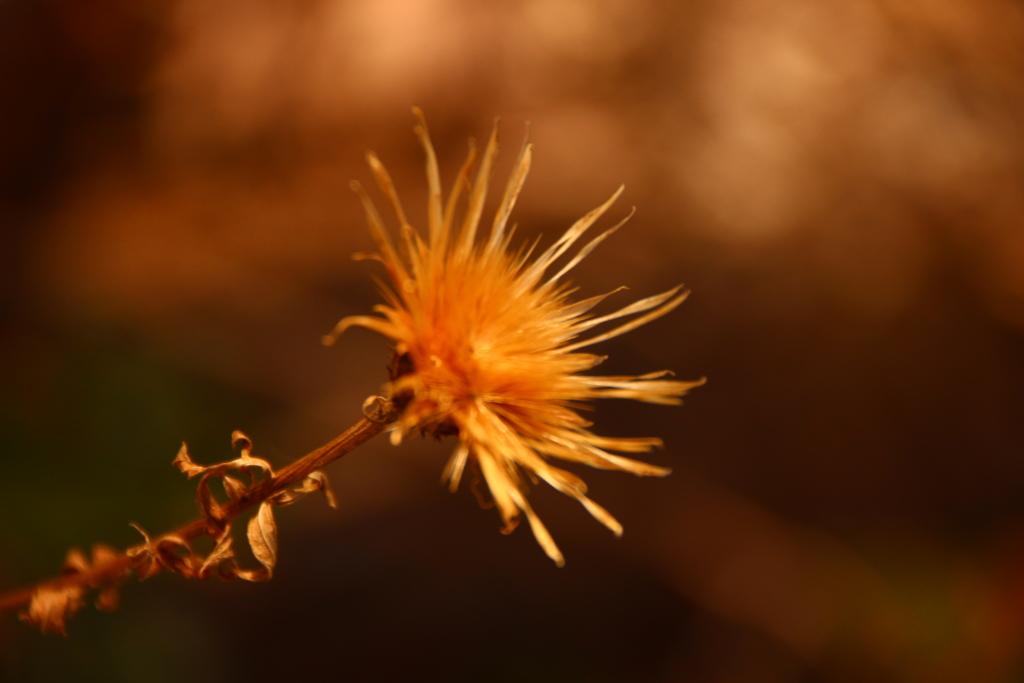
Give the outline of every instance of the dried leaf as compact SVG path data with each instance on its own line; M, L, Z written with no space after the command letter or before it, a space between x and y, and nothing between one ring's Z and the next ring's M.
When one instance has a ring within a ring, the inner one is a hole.
M265 568L261 568L257 570L249 570L238 568L235 571L234 576L245 581L254 582L265 582L270 580L271 576Z
M225 516L222 507L213 495L209 487L208 480L212 474L208 473L201 479L197 489L197 505L203 517L215 527L219 528L224 524Z
M260 506L258 512L250 521L248 528L248 536L253 553L257 560L271 571L276 564L278 547L276 524L273 513L273 506L265 501Z
M268 477L273 475L273 470L269 463L263 459L251 457L246 451L240 457L218 467L217 474L230 469L244 470L249 476L251 485L255 482L254 470L262 470Z
M229 497L233 502L237 502L239 500L248 492L248 488L239 480L226 474L222 478L222 482L225 490Z
M196 571L197 559L188 542L177 534L160 537L154 544L155 554L161 566L169 570L180 574L188 578L196 578Z
M309 485L313 486L315 490L320 490L325 497L327 504L333 509L337 509L337 502L328 480L326 474L321 471L316 471L307 476L303 483L309 482Z
M226 563L229 563L233 565L234 553L232 546L233 540L230 533L230 525L226 525L214 548L204 561L198 572L199 579L207 579L215 569L218 569ZM233 566L231 571L227 575L234 576Z
M65 576L84 572L89 570L89 563L82 551L77 548L73 547L68 551L62 566L62 574Z
M232 435L232 445L241 451L239 458L209 466L199 465L192 461L184 443L172 463L190 478L202 474L197 490L197 504L201 513L208 523L208 533L218 537L225 526L226 516L224 509L211 491L209 481L211 477L219 476L230 500L236 502L242 498L256 482L256 471L262 472L266 477L273 477L273 469L267 461L251 456L252 441L244 434L236 430ZM246 473L249 479L249 487L236 478L225 474L232 469Z
M276 506L285 506L290 505L312 492L317 491L322 491L330 507L337 509L336 500L330 488L326 475L319 470L306 476L296 488L283 491L273 496L271 500Z
M98 609L110 611L117 608L118 600L116 587L130 574L130 569L126 568L117 576L111 576L106 579L107 585L101 592L96 604ZM97 543L92 546L92 570L101 570L108 566L118 564L126 555L116 549L106 545ZM105 596L104 593L108 590L114 591L112 595Z
M118 550L104 544L93 544L92 551L92 567L97 568L114 562L122 557L122 553Z
M252 441L239 431L232 433L232 445L241 449L241 455L233 460L209 466L198 465L191 460L184 444L172 463L190 478L202 474L197 491L197 504L203 517L211 524L211 533L217 533L224 527L225 515L223 508L210 489L209 478L216 476L221 477L225 491L231 501L237 501L248 492L248 487L237 479L226 474L231 469L245 472L248 476L250 487L256 483L255 471L260 471L269 477L273 476L273 469L267 461L251 456Z
M145 580L160 572L161 566L157 558L156 553L148 533L135 523L129 524L134 528L144 537L145 545L140 548L132 548L127 553L132 560L132 564L140 580Z
M21 619L45 633L57 633L66 636L65 621L84 606L83 597L86 587L79 585L71 585L60 587L40 587L32 594L28 610L20 615ZM66 556L62 568L62 575L71 576L90 570L90 563L79 548L70 548ZM101 550L100 556L104 557Z
M211 476L223 476L227 470L234 469L247 472L252 480L253 476L252 469L261 470L269 476L273 476L273 470L269 463L263 459L251 457L251 440L240 432L236 431L232 435L233 446L239 446L242 454L236 459L209 466L198 465L191 460L184 443L172 463L190 478L200 474Z
M273 513L273 505L266 501L261 504L257 513L250 520L248 526L248 539L253 553L256 558L263 566L264 570L248 571L239 571L239 577L251 581L265 581L271 578L277 559L277 531Z
M206 471L205 467L198 465L191 460L187 450L187 445L183 442L181 447L178 453L172 462L175 466L189 478L191 478Z
M214 476L219 476L223 477L227 471L232 469L246 472L250 481L250 485L256 482L254 471L258 470L263 472L267 476L273 476L273 470L269 463L262 459L252 457L243 453L243 455L236 459L203 468L204 478L208 478Z
M231 436L233 449L240 450L244 455L248 456L252 448L252 442L250 438L242 432L236 429Z
M65 625L67 619L74 615L83 605L82 596L85 590L80 586L68 586L59 588L52 588L40 587L33 594L27 611L22 613L19 618L47 634L52 633L66 635Z

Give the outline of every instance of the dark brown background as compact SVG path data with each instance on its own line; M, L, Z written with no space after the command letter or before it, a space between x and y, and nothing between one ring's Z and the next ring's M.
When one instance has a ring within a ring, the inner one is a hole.
M568 557L565 569L553 568L525 529L501 537L497 515L435 484L453 443L370 444L328 469L341 503L336 513L314 499L282 511L279 571L270 584L193 584L169 575L127 587L117 614L85 612L71 622L69 639L40 636L6 616L0 623L0 676L13 681L183 681L332 680L805 682L816 681L1012 681L1024 676L1024 8L1019 0L655 1L290 0L70 1L2 0L0 18L0 589L52 575L69 545L135 543L132 520L155 533L192 516L193 486L169 465L183 439L201 463L228 459L231 430L250 433L258 453L280 465L324 442L358 418L361 401L385 380L386 343L357 330L327 350L317 340L340 318L373 305L376 267L347 257L371 246L349 179L369 180L362 154L374 148L391 169L411 215L422 224L425 189L409 106L425 108L447 181L463 158L467 137L483 138L500 114L506 173L529 121L536 162L515 217L522 237L555 236L625 181L628 190L611 220L638 206L636 218L580 267L575 279L587 296L625 283L636 298L685 282L694 295L672 315L604 346L611 375L674 368L682 378L709 377L681 409L608 402L594 413L600 434L665 438L653 461L676 469L663 481L586 471L593 495L626 524L617 541L570 500L538 487L533 501Z

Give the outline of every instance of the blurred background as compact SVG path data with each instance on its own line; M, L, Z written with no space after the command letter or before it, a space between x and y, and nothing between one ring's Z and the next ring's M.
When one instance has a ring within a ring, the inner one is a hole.
M524 528L502 537L496 512L480 510L467 489L451 495L436 482L454 443L412 440L395 449L380 438L327 469L341 504L334 512L314 498L280 512L280 565L270 584L198 583L167 575L125 586L118 613L84 611L69 623L69 638L39 635L6 614L0 618L0 679L14 681L202 681L323 680L814 682L1020 681L1024 673L1024 7L1019 0L682 0L539 0L485 3L456 0L0 0L0 591L56 574L68 547L139 542L130 520L156 534L194 516L194 487L170 465L183 439L199 463L227 460L232 429L251 435L257 454L280 466L327 441L359 418L361 402L386 380L387 344L369 332L354 329L328 350L318 340L339 319L375 304L377 265L348 258L372 247L350 179L370 180L363 154L373 148L391 170L414 224L425 223L425 179L409 107L424 108L447 184L463 160L468 138L484 139L500 115L503 179L528 128L535 165L516 211L520 237L552 239L625 182L627 190L606 226L637 206L637 216L579 267L574 279L586 297L626 284L635 299L685 283L694 293L676 313L602 346L609 375L673 368L682 379L709 378L679 409L608 400L593 412L598 434L663 437L667 446L649 459L675 472L658 480L576 469L627 530L616 540L573 501L539 486L532 500L568 558L557 570Z

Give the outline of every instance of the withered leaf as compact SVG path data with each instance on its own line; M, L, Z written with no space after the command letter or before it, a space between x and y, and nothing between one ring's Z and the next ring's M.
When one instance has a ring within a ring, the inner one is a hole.
M243 454L239 458L209 466L204 466L194 465L197 469L195 473L202 473L209 476L220 476L229 469L235 469L241 471L246 471L250 469L255 469L263 471L269 475L273 474L272 468L268 462L262 459L249 456ZM190 477L195 475L187 472Z
M239 450L245 455L248 455L252 448L252 442L250 438L242 432L238 430L233 431L231 436L232 444L232 448Z
M197 504L203 516L217 528L221 527L225 520L225 514L222 507L213 494L210 488L209 479L214 476L221 476L223 485L231 500L236 500L249 491L247 487L235 478L225 474L228 469L245 470L249 477L250 485L254 484L256 480L252 470L262 470L269 476L273 476L273 470L265 460L244 456L234 460L207 467L198 487L197 494Z
M229 469L245 470L250 478L250 483L255 482L254 470L261 470L268 476L273 476L273 470L269 463L262 459L249 456L246 451L238 458L223 464L223 466L216 466L219 468L224 467L217 472L217 474Z
M220 526L224 520L224 515L222 507L213 495L209 487L208 480L211 475L207 473L202 478L197 488L197 505L202 515L208 522L212 522L216 526Z
M211 476L222 476L228 469L235 469L241 471L246 471L253 480L253 469L260 470L270 476L274 474L269 462L251 456L251 441L241 432L236 431L232 435L233 446L241 446L241 453L239 457L232 460L209 466L203 466L193 462L188 454L187 445L183 443L181 448L172 462L176 467L190 478L200 474Z
M80 586L72 586L53 588L40 587L33 594L27 611L19 615L22 620L48 634L54 633L66 636L65 624L67 619L74 615L83 605L82 596L85 590Z
M268 477L273 477L273 469L267 461L251 456L251 440L239 431L232 433L232 445L241 449L240 457L210 466L197 465L190 457L184 443L172 463L190 478L198 475L202 475L197 491L197 504L202 514L211 525L211 533L218 533L225 521L225 514L223 508L210 489L209 478L216 476L221 477L224 488L230 500L238 502L248 491L248 487L236 478L226 474L228 470L244 471L248 476L250 486L256 483L256 471L262 472Z
M155 554L160 564L170 571L179 573L187 578L195 578L197 559L191 547L186 540L176 534L161 536L155 543Z
M138 525L134 523L129 524L134 528L144 537L145 545L140 548L132 548L127 553L132 560L133 566L140 580L145 580L160 572L161 568L160 564L157 559L155 549L147 532Z
M325 497L327 503L332 509L337 509L337 502L325 473L321 471L316 471L307 476L303 483L312 486L314 490L320 490Z
M260 506L257 513L249 521L247 534L251 549L256 558L264 567L264 571L240 571L239 576L244 579L252 581L265 581L271 578L277 559L277 529L273 514L273 505L265 500Z
M193 462L190 457L187 450L187 445L183 442L181 447L178 453L172 462L175 466L189 478L193 477L204 472L206 468Z
M122 557L122 553L116 549L104 544L97 543L92 546L92 564L94 568L98 568L116 561Z
M225 490L229 497L233 501L238 501L247 493L248 489L241 481L226 474L222 478L222 482Z
M277 493L272 499L273 503L278 506L285 506L290 505L312 492L319 490L323 493L329 506L336 509L337 507L335 498L330 488L326 475L319 470L306 476L297 487Z
M234 553L232 546L233 540L231 536L231 530L230 525L226 525L221 535L217 540L216 545L204 561L198 572L199 579L207 579L213 571L219 568L225 563L233 561ZM233 576L233 571L227 573Z
M73 547L68 550L62 566L62 575L67 575L78 574L89 570L89 563L85 556L80 549Z

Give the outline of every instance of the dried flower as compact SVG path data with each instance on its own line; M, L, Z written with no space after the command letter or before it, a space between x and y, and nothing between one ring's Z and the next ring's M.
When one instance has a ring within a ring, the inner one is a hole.
M395 289L383 291L387 302L373 309L383 317L353 316L341 320L324 342L331 345L348 327L362 326L394 340L395 354L388 391L401 413L390 434L395 445L409 432L458 436L460 442L442 473L454 492L467 464L481 473L509 533L524 512L541 547L560 566L564 557L527 501L524 474L537 484L538 478L580 501L591 514L619 536L623 528L614 517L587 497L583 480L549 463L550 457L645 476L664 476L671 470L613 454L645 452L662 443L658 438L605 438L587 431L590 424L578 414L579 402L597 398L628 398L656 404L678 404L685 391L702 383L665 380L668 370L639 376L602 377L582 374L605 359L579 350L630 331L671 311L688 296L680 287L639 301L606 316L590 317L588 312L613 292L574 303L562 278L629 217L589 242L550 276L548 271L612 205L624 188L579 220L547 250L531 260L533 248L510 251L509 217L531 165L532 145L524 145L487 235L477 234L497 147L496 129L490 137L473 183L468 176L478 154L473 145L452 191L443 206L437 162L420 110L416 132L426 152L429 188L427 241L409 224L388 173L374 154L368 154L369 166L401 225L400 251L395 248L374 205L357 182L352 185L363 201L369 227L381 253L356 255L382 261ZM584 340L579 336L599 325L633 317L615 328ZM469 192L459 228L455 225L463 190Z

